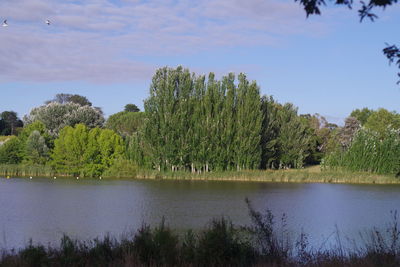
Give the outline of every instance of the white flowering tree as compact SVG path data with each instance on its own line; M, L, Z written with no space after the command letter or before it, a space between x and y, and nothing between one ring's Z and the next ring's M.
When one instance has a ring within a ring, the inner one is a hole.
M48 130L49 134L54 137L58 136L59 131L66 126L73 126L79 123L83 124L90 128L99 127L103 126L104 121L105 121L102 113L100 109L90 106L82 106L78 104L69 102L62 104L56 102L52 102L45 105L32 109L29 115L25 116L24 119L25 124L29 124L37 121L41 121L45 125Z

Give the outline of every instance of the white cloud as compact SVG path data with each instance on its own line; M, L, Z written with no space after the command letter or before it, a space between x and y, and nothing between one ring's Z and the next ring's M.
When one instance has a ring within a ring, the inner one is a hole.
M2 47L0 53L1 79L10 81L59 81L82 80L97 82L110 82L149 78L156 66L134 59L148 55L180 55L224 47L275 45L287 36L294 35L313 34L324 31L324 25L307 23L303 12L299 6L291 2L282 2L266 0L249 0L245 1L235 0L194 1L188 0L151 0L147 1L133 0L88 0L84 1L46 0L1 0L0 5L0 18L7 18L10 26L0 28L0 39ZM44 23L44 19L50 19L52 23L49 27Z

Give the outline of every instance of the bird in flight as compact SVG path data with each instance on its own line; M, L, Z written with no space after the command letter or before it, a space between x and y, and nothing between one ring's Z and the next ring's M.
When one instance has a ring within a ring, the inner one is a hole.
M48 26L49 25L51 24L50 20L47 19L45 22Z
M7 18L6 20L4 20L2 25L3 27L7 27L8 26L7 22Z

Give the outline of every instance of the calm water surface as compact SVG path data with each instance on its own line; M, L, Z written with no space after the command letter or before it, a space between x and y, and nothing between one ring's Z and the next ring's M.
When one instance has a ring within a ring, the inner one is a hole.
M163 216L171 227L180 230L191 228L198 229L205 226L211 218L223 216L231 218L235 224L249 224L249 220L247 208L244 200L247 196L253 203L256 209L263 210L267 208L272 210L278 221L282 213L286 213L290 230L297 235L302 230L309 234L310 243L317 246L332 238L336 225L345 236L356 239L361 231L366 231L374 226L383 227L390 221L390 211L400 209L400 185L358 185L263 183L194 181L108 180L76 180L60 179L56 180L36 178L32 179L12 179L0 179L0 248L8 249L23 247L31 238L37 243L58 245L63 233L75 238L85 240L101 237L108 233L118 237L138 228L144 222L156 226Z

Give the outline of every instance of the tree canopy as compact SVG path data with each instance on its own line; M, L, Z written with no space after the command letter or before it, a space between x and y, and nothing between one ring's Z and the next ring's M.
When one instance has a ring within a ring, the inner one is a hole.
M127 104L126 106L125 104L124 111L129 112L138 112L141 110L134 104Z
M17 132L17 128L23 126L23 122L19 119L16 112L12 111L3 111L0 115L0 135L15 135Z
M30 114L24 117L25 124L29 124L36 121L41 121L46 127L50 135L57 136L60 130L66 126L73 126L77 124L82 123L91 128L97 127L101 127L104 122L104 118L102 112L95 108L87 105L83 106L75 103L68 102L63 104L56 102L51 102L43 106L37 107L31 110Z
M92 103L84 96L83 96L76 94L67 94L61 93L55 95L54 99L46 101L45 104L48 104L52 102L56 102L60 104L73 103L78 104L82 106L92 106Z

